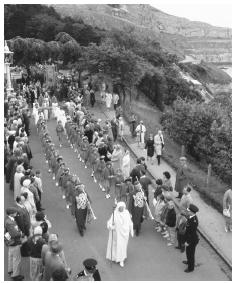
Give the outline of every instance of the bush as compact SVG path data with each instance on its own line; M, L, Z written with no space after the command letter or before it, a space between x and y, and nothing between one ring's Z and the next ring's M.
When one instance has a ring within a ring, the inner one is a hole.
M196 160L211 163L214 171L222 180L230 184L231 183L232 165L232 150L231 127L232 126L231 119L231 114L224 108L214 102L208 104L192 101L187 102L178 98L175 102L172 109L163 114L161 121L164 128L174 140L180 144L184 144L188 153L193 156Z

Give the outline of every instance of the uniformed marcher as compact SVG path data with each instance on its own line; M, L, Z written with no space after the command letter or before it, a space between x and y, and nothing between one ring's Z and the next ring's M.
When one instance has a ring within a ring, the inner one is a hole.
M186 226L185 238L186 246L186 253L187 261L183 261L183 263L187 264L188 268L183 271L187 272L191 272L194 270L195 262L195 250L197 245L199 241L199 238L197 233L198 221L196 214L199 210L197 206L193 204L190 204L188 210L187 208L189 214Z
M75 217L78 229L81 236L84 236L84 230L86 230L86 226L85 226L88 214L88 202L91 202L89 197L87 193L84 190L84 186L82 183L81 185L76 187L76 194L74 200L74 204L73 204L75 211Z
M88 259L84 260L83 264L85 268L84 270L77 274L75 280L82 281L101 281L101 278L98 269L96 268L97 262L95 259L89 258L91 259Z
M143 221L144 212L145 202L144 198L145 198L143 190L142 192L141 189L140 184L137 180L134 184L134 192L130 194L129 207L129 209L128 209L131 215L132 215L133 227L136 233L136 236L138 236L140 232L141 228L141 224Z

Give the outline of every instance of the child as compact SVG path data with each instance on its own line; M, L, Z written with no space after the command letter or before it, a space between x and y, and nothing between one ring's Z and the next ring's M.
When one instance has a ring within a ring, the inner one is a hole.
M165 206L164 196L161 194L157 196L157 198L154 197L153 201L153 205L155 209L154 212L155 220L156 224L155 229L158 231L156 232L161 232L162 229L161 228L160 222L161 222L160 220L162 211L164 206Z
M168 209L166 217L166 221L165 224L166 224L169 237L167 237L169 241L167 245L168 246L172 246L175 242L175 235L176 217L176 213L174 205L174 203L171 199L168 204Z
M104 187L106 191L106 199L110 198L110 191L112 184L112 179L114 176L114 169L112 168L112 164L109 160L106 164L106 168L104 168L103 176L104 178Z
M62 144L62 139L64 132L64 128L62 124L61 120L59 120L57 126L56 125L56 130L59 141L60 147L62 147L62 146L61 142Z

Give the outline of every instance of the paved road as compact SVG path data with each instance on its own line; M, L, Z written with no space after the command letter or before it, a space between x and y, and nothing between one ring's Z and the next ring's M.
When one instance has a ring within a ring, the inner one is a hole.
M111 264L105 258L106 248L108 236L108 232L106 228L106 223L112 212L113 199L106 200L104 194L93 181L90 175L90 170L85 168L78 160L73 150L67 147L59 149L55 131L55 121L50 121L48 125L49 130L54 142L59 150L71 172L77 174L85 185L92 201L92 206L98 219L87 226L87 230L83 239L79 234L74 220L71 216L69 210L66 210L65 204L60 191L57 187L47 171L47 167L35 129L32 129L32 134L30 140L33 156L32 164L35 169L40 169L43 177L44 191L42 202L48 216L52 223L52 228L50 232L58 233L63 245L68 264L71 266L73 275L82 269L82 261L88 257L95 257L98 261L98 266L102 280L116 281L133 280L174 281L187 280L195 281L206 280L228 280L215 259L211 255L209 251L205 249L200 243L196 253L197 263L201 266L196 268L194 273L188 274L184 273L185 266L181 261L185 259L185 255L180 253L172 247L167 247L166 242L160 235L153 230L153 224L150 220L143 223L142 231L139 237L130 238L128 249L128 258L125 263L125 267L121 268L118 264ZM13 193L8 191L8 186L5 185L5 206L9 205L13 200ZM5 265L5 280L9 280L7 275L6 263ZM5 264L7 261L7 252L5 249ZM105 118L99 110L100 117Z

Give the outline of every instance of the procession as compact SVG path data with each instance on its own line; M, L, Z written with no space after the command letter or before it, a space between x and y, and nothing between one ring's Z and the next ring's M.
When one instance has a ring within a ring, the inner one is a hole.
M10 66L13 62L13 56L23 56L19 53L13 54L5 41L4 55L5 61L4 116L4 280L26 281L175 281L228 280L229 276L224 270L222 260L214 257L214 238L209 237L208 230L215 234L216 240L227 247L232 233L232 189L227 185L221 199L222 212L215 212L207 205L208 201L199 196L198 189L192 181L192 172L196 169L192 165L192 158L183 145L177 153L174 167L169 161L171 143L165 127L159 123L154 129L142 113L137 113L127 99L127 89L133 91L131 87L126 88L120 83L100 69L94 71L90 65L96 60L92 57L84 57L87 66L81 71L68 63L65 69L59 69L61 63L57 60L25 65L14 66L14 73L18 69L17 79L12 79ZM209 170L206 183L209 189L209 174ZM128 104L130 111L125 111ZM121 80L125 81L124 75Z

